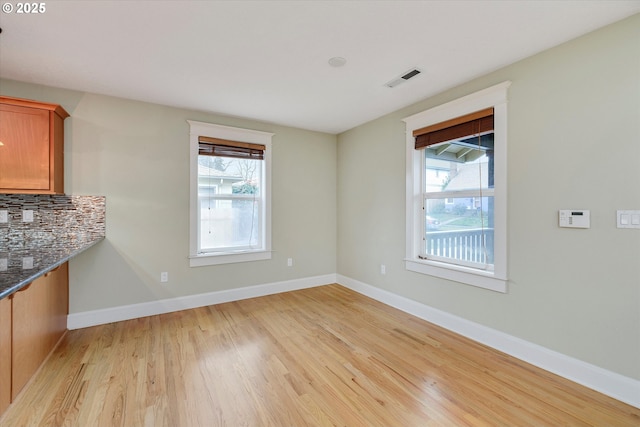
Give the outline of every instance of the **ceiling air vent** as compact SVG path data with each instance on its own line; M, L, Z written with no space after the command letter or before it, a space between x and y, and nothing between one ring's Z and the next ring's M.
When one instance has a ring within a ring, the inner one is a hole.
M388 87L392 88L412 78L421 73L420 69L414 68L404 73L404 74L397 78L390 81L385 84Z

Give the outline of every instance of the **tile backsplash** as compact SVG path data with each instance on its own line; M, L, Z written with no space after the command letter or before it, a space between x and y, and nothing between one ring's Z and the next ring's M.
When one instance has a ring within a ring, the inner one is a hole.
M106 200L104 196L43 195L19 194L0 194L0 219L2 219L2 211L6 211L8 222L0 222L0 252L5 252L30 248L48 247L53 248L66 245L69 241L84 240L91 240L96 237L104 237L106 230L105 218L106 210ZM23 222L23 211L33 211L33 222Z

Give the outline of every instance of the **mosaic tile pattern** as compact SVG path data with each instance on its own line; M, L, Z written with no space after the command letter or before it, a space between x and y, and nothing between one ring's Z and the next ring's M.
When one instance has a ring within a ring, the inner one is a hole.
M0 298L9 295L36 278L56 267L104 238L106 230L106 199L102 196L35 195L15 194L0 194L0 211L8 211L8 223L0 223ZM22 222L23 210L33 210L33 222Z

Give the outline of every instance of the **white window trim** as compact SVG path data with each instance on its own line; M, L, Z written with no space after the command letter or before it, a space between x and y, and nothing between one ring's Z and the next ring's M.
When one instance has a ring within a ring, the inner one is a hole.
M271 151L273 133L232 127L195 121L187 120L190 126L190 246L189 253L190 267L194 267L263 260L271 259ZM264 235L264 247L257 250L250 250L209 253L197 253L198 231L198 146L198 136L204 136L242 142L261 144L266 147L264 154L264 180L262 184L265 196L263 221L262 228Z
M507 93L511 82L507 81L447 103L402 119L406 125L406 251L405 266L407 270L467 284L504 293L507 292L507 131ZM418 257L422 240L420 235L422 216L422 189L421 180L422 150L415 150L414 130L418 129L490 107L494 107L494 125L495 159L494 174L495 179L494 192L494 221L495 225L494 236L494 271L488 271L431 260L425 260Z

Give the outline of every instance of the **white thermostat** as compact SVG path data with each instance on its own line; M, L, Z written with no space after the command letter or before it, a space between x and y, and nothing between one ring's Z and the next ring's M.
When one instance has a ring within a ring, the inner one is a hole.
M580 228L590 228L590 210L559 210L559 227Z

